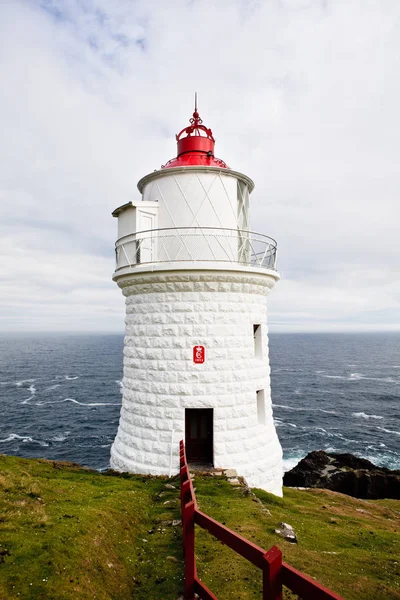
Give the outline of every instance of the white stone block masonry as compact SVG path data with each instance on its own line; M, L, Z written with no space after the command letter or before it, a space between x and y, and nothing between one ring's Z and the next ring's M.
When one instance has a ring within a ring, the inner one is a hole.
M111 466L117 470L137 473L170 474L171 430L175 430L173 448L173 474L179 471L179 439L185 439L185 408L214 408L214 467L233 468L251 485L282 496L282 452L273 421L270 388L270 372L268 356L267 313L266 296L277 278L270 272L194 271L138 273L118 278L118 283L126 297L126 329L124 353L123 400L118 432L111 451ZM204 345L206 355L204 364L193 364L193 349L195 345ZM259 351L255 351L253 328L254 324L261 324L261 340Z

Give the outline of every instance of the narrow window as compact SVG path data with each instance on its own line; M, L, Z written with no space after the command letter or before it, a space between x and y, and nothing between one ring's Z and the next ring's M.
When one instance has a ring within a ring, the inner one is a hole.
M262 356L262 337L261 335L262 329L260 324L255 324L253 325L254 347L254 354L256 358L261 358Z
M257 409L258 421L260 424L265 423L265 397L264 390L259 390L256 392L257 402Z

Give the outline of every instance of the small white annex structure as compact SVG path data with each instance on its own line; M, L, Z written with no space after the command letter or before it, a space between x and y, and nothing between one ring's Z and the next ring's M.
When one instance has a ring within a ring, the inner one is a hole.
M232 170L221 160L214 157L214 140L211 130L203 126L196 107L190 125L178 134L178 155L163 167L139 180L138 187L143 199L120 206L112 215L118 217L118 240L116 244L116 269L113 276L126 298L126 330L124 352L123 398L119 427L111 452L111 465L115 470L159 475L179 471L179 439L185 439L188 461L235 469L249 484L282 496L282 452L273 421L270 390L266 296L279 278L276 269L276 244L273 239L249 231L249 195L255 185L246 175Z

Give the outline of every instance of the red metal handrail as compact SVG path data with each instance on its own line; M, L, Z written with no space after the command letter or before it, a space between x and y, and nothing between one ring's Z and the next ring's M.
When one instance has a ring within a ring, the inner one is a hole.
M183 542L185 557L185 600L193 600L195 593L199 594L202 600L218 600L216 596L202 583L197 574L195 551L195 523L212 534L212 535L263 571L263 600L282 600L282 584L300 596L309 600L344 600L340 596L326 588L311 578L282 561L282 552L275 546L266 551L223 525L199 510L187 463L184 442L180 440L180 492L183 534Z

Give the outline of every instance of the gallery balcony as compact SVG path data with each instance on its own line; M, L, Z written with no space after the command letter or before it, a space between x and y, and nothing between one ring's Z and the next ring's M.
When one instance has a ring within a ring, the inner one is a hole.
M199 227L183 227L180 228L156 229L138 232L123 236L116 243L116 263L115 276L135 270L146 271L164 269L218 269L261 270L276 271L277 249L276 241L270 237L249 231L234 229Z

